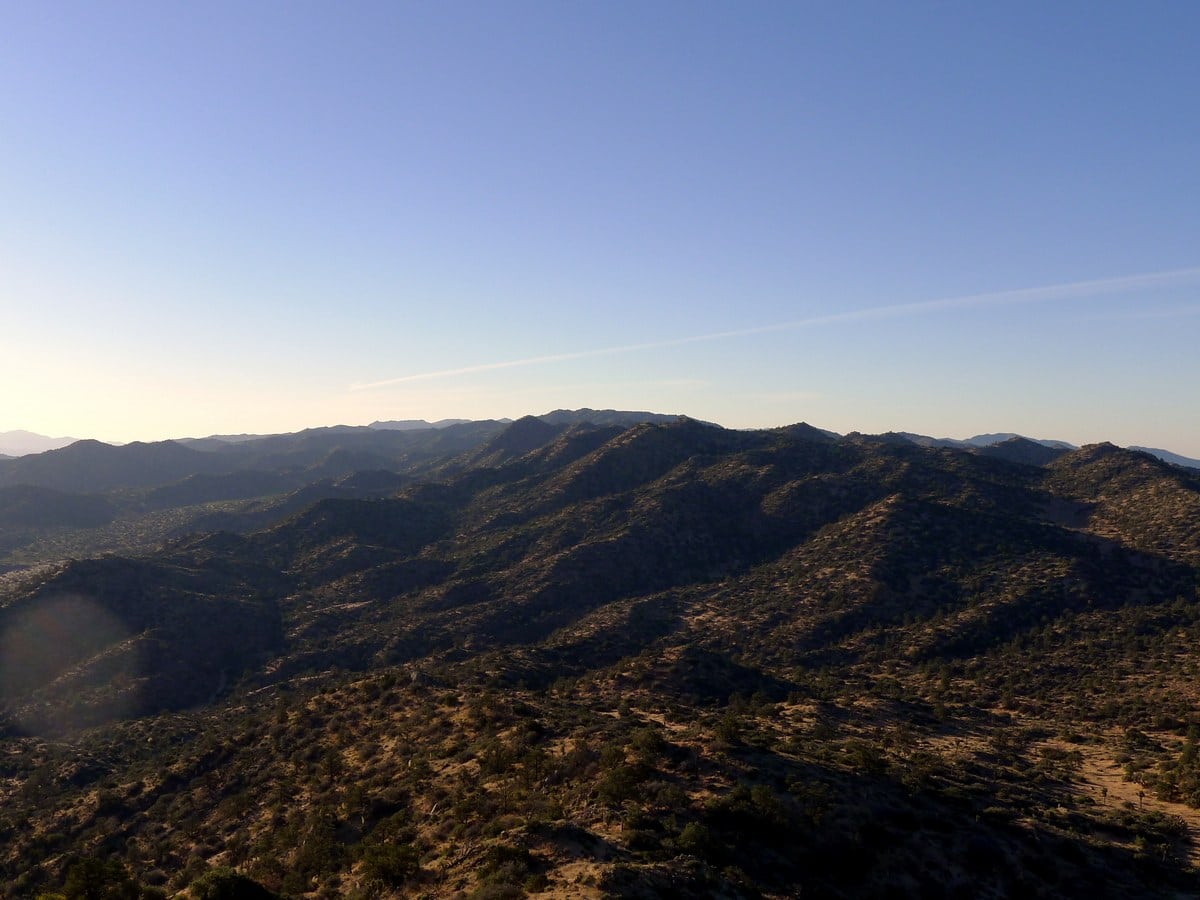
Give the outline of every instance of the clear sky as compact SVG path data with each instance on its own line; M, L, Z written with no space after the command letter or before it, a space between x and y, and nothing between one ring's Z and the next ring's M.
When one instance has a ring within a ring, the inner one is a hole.
M956 438L983 431L1157 446L1200 458L1200 3L736 2L116 2L0 3L0 426L121 441L409 418L510 417L581 405L678 412L740 428L804 421L839 431L907 430Z

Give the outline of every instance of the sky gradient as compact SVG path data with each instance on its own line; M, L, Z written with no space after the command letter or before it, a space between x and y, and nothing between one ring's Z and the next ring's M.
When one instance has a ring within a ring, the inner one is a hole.
M843 432L901 430L956 437L1001 430L1072 441L1151 445L1200 458L1200 45L1200 5L1188 3L322 3L84 4L0 4L0 428L124 441L415 418L494 418L586 406L678 412L738 428L806 422Z

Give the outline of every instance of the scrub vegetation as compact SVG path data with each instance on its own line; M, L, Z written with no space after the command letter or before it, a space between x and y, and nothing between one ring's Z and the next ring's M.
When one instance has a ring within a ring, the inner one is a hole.
M0 591L0 879L10 897L840 897L1175 896L1193 890L1200 860L1200 474L1108 445L1017 458L886 438L830 436L809 427L738 433L688 420L593 424L585 417L525 420L473 431L471 439L311 480L255 457L266 494L232 490L233 476L99 489L75 511L88 522L23 524L71 536L73 553L56 555L35 540L11 551ZM115 522L150 523L132 553L97 555Z

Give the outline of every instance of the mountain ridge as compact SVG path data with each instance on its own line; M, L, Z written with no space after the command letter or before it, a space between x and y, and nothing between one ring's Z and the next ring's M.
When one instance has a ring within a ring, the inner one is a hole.
M1200 470L1200 459L1191 458L1165 450L1154 448L1130 445L1129 449L1135 450L1149 454L1169 463L1188 468Z
M353 433L365 430L386 431L420 431L435 430L493 420L501 425L511 424L511 419L483 420L449 418L431 422L421 419L376 421L364 426L337 425L316 427L296 432L272 434L216 434L201 438L181 438L167 439L184 446L210 450L227 446L284 438L298 438L308 434L333 433ZM681 416L675 414L582 408L578 410L556 410L535 416L550 424L631 425L641 421L668 422ZM937 446L981 449L1019 438L1057 450L1074 449L1079 446L1062 440L1031 438L1012 432L978 434L964 439L938 438L911 432L900 431L889 434L923 446ZM45 452L49 449L61 449L79 440L72 438L52 438L25 431L0 432L0 460ZM1177 465L1200 469L1200 460L1158 448L1130 445L1129 449L1144 451ZM39 449L7 449L3 439L9 436L22 436L36 442ZM822 429L815 430L838 438L838 433Z
M54 438L24 430L0 432L0 456L14 458L61 448L73 443L76 439L67 437Z
M1075 896L1080 888L1135 897L1166 896L1192 883L1189 842L1200 830L1187 736L1196 725L1191 652L1200 635L1200 477L1141 453L1098 443L1062 453L1042 466L999 455L868 436L832 437L808 426L740 432L681 418L630 425L551 424L536 418L476 430L406 477L380 471L298 492L294 505L242 533L185 534L139 556L59 563L0 576L0 644L13 650L0 679L0 734L7 775L0 783L0 876L30 892L63 885L74 853L120 860L131 878L183 890L225 865L271 892L302 896L351 891L446 896L571 890L585 874L597 896L894 896L898 884L918 895ZM324 451L333 434L306 436ZM336 483L362 495L321 493Z

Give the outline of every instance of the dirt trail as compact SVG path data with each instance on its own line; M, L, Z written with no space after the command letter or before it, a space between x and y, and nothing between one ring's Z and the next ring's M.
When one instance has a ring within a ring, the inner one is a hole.
M1189 863L1195 868L1200 868L1200 810L1183 804L1158 799L1153 793L1137 783L1125 780L1123 765L1116 761L1113 747L1118 744L1119 734L1106 735L1111 740L1103 745L1071 745L1049 742L1081 753L1083 761L1078 773L1081 789L1099 805L1119 809L1127 803L1144 811L1156 811L1183 819L1187 824L1191 841L1188 852Z

